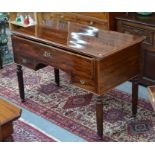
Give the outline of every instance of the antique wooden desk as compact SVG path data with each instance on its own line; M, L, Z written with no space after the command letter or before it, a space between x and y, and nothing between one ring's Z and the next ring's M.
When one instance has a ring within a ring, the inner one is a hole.
M132 109L133 115L136 115L137 110L138 88L138 82L137 77L139 73L140 45L143 40L142 38L127 34L119 33L120 32L106 31L102 30L92 27L69 22L62 22L53 20L50 26L44 25L38 25L25 28L19 27L16 30L12 31L12 39L15 62L17 63L17 72L19 87L20 96L23 102L24 100L24 89L22 67L21 65L23 65L36 70L46 66L50 65L54 67L55 75L55 80L58 86L59 84L59 69L63 70L69 74L72 84L94 93L98 95L98 103L96 104L96 108L97 130L98 135L102 140L103 130L103 106L102 101L100 96L110 90L122 83L134 77L133 84L133 100Z

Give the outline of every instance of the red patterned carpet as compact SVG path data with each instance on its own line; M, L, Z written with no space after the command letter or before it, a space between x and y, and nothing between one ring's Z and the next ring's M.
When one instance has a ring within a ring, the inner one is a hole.
M70 131L71 132L80 136L88 141L97 141L96 134L95 104L96 100L96 96L92 94L71 85L67 79L65 73L61 72L61 86L57 87L54 83L53 68L51 67L47 67L43 69L36 72L26 68L24 68L24 76L26 96L26 104L21 103L19 97L17 80L16 73L16 64L6 66L3 70L0 70L0 95L11 100L15 103L28 109L33 112L54 123ZM115 90L114 90L103 96L104 108L104 141L155 141L155 115L149 102L147 102L144 100L139 100L138 113L137 118L134 120L131 116L131 96L125 93Z
M14 129L14 132L12 136L13 136L13 140L15 142L55 142L55 140L54 140L41 132L35 128L22 121L18 120L19 121L15 121L13 125ZM4 141L8 142L12 141L12 139L10 139L10 137L8 138Z

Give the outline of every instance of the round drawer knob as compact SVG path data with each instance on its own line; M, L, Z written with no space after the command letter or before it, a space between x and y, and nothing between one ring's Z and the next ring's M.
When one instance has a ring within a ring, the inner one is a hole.
M95 22L91 21L89 23L90 26L94 25L94 23Z
M147 36L143 36L144 38L145 41L147 38Z
M27 63L27 59L23 58L22 61L22 63Z
M46 24L46 20L44 20L46 19L42 20L42 24Z
M61 15L60 18L63 19L64 19L64 15Z
M85 84L85 80L80 80L80 82L83 86Z

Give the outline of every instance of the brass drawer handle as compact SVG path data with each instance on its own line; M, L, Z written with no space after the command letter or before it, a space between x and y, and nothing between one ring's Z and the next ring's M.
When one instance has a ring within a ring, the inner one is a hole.
M83 85L86 83L85 80L80 80L80 83Z
M53 57L51 53L52 52L44 51L43 56L48 58L52 58Z

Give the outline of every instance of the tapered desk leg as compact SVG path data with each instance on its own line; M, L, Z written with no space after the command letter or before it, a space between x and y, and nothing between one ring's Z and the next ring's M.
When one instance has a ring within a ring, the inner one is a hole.
M136 117L137 111L138 97L138 78L136 78L132 80L132 113L133 117Z
M54 68L55 81L58 87L59 85L60 87L60 82L59 73L59 69Z
M96 110L96 114L97 128L97 133L99 140L102 140L103 138L103 105L102 100L100 96L97 97Z
M24 87L23 75L22 66L21 65L17 65L17 74L18 82L20 97L22 102L25 102L25 98Z
M4 68L3 67L3 63L2 56L2 50L0 48L0 69Z

